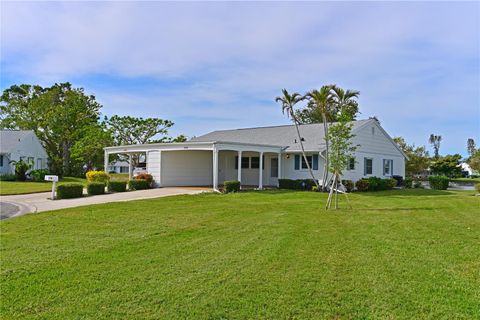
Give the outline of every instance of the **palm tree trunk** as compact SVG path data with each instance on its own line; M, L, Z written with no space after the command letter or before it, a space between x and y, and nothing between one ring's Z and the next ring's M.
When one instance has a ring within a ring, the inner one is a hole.
M317 190L319 189L319 185L307 160L307 159L304 148L297 121L296 117L292 114L292 119L294 120L295 126L299 140L302 152L303 157L308 169L311 176L317 188Z

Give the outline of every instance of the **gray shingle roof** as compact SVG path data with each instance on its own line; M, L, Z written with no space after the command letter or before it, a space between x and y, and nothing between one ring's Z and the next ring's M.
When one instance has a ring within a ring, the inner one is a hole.
M33 131L29 130L0 130L0 153L10 153L15 150L16 147L21 140L33 133Z
M192 138L190 141L195 142L210 142L214 141L243 143L262 144L286 147L286 150L294 152L302 150L298 141L298 136L294 125L285 125L281 126L261 127L229 130L224 130L214 131L201 136ZM306 124L299 126L300 133L304 140L304 146L305 150L312 151L323 150L325 145L324 138L324 131L323 124ZM372 119L353 121L353 131Z

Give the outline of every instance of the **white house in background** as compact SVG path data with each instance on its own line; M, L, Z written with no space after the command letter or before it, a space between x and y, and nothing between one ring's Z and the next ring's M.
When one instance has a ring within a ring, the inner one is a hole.
M479 173L473 169L472 169L468 163L464 162L463 162L458 166L460 166L462 171L467 173L467 174L469 177L473 175L478 175Z
M128 173L129 167L129 165L127 161L123 161L119 160L109 164L107 168L108 168L107 172L112 173Z
M145 153L147 170L153 176L157 186L212 186L216 190L226 180L239 180L244 185L258 186L261 190L264 186L278 186L278 178L289 179L306 179L310 178L306 163L301 156L301 149L294 125L277 126L215 131L192 139L189 142L118 146L105 148L106 159L109 154L124 154ZM406 156L375 119L353 121L353 143L359 145L354 158L345 172L343 178L355 181L365 177L375 176L385 178L395 175L405 177L405 162ZM325 151L324 130L322 124L309 124L299 126L309 164L313 169L314 175L319 181L322 177L325 160Z
M0 130L0 174L10 173L14 173L14 165L9 162L14 161L18 161L22 159L29 162L33 163L33 169L42 169L47 168L47 160L48 158L45 150L33 131L17 130Z

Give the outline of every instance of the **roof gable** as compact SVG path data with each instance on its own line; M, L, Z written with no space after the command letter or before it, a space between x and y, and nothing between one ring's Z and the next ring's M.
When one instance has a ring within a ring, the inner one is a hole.
M30 136L32 135L36 137L33 131L29 130L0 130L0 153L10 153L18 148L21 143Z

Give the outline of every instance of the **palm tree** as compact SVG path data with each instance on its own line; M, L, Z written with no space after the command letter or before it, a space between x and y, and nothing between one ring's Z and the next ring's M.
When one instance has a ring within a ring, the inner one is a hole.
M275 102L280 102L282 105L282 110L283 114L287 113L287 117L291 118L295 126L302 153L303 158L307 166L309 172L318 190L319 185L317 180L314 175L306 156L305 152L302 138L299 129L299 125L298 120L295 114L294 105L303 100L304 100L304 97L298 93L294 93L290 95L286 89L282 89L283 96L279 96L275 98Z
M434 151L434 157L437 158L439 157L439 153L440 143L442 139L442 136L438 135L431 134L429 139L429 143L432 144Z
M332 88L334 96L337 114L336 116L339 116L339 114L349 114L349 115L358 113L358 102L354 99L357 99L360 93L359 91L353 90L345 90L337 86L333 86Z
M325 192L326 188L326 184L328 177L328 167L329 163L328 159L329 153L328 125L328 121L331 121L331 111L334 106L335 101L333 93L332 93L334 85L325 85L320 88L320 90L313 90L307 93L305 97L309 100L309 103L312 108L316 109L320 112L322 116L322 120L324 128L324 137L326 145L326 154L325 161L324 172L322 180L322 188Z

